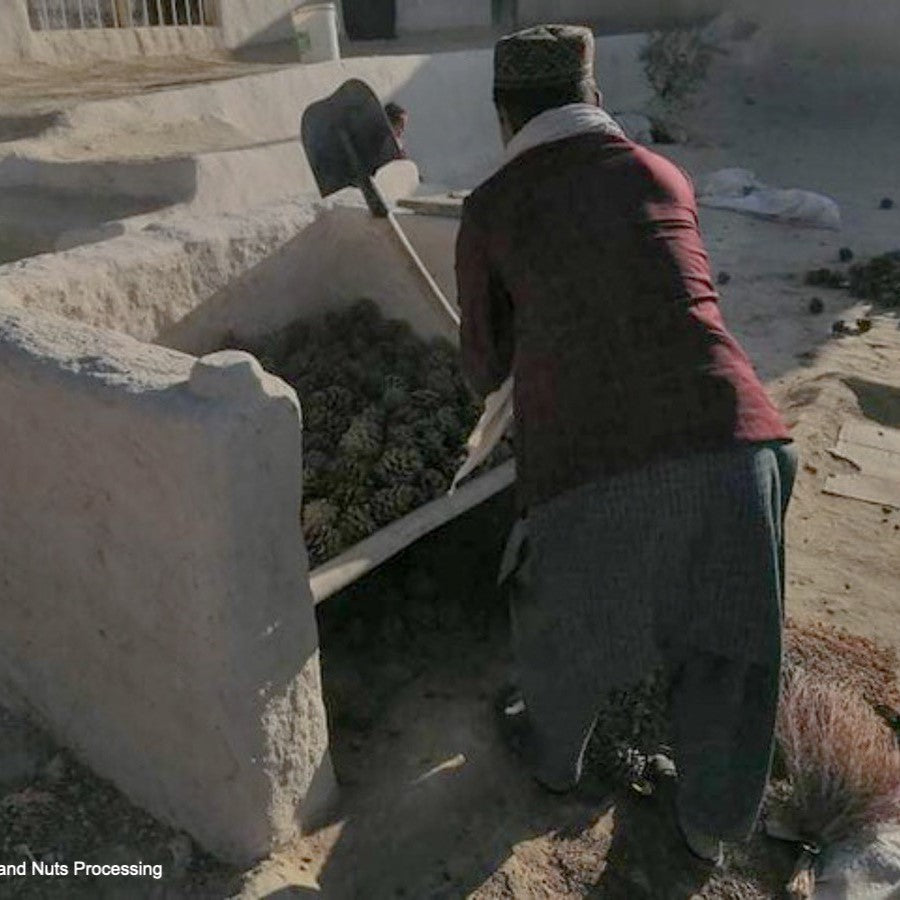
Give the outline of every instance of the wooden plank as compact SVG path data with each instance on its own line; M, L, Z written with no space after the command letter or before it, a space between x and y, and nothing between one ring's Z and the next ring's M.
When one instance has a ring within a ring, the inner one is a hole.
M398 201L398 205L419 214L458 219L462 216L463 197L452 194L441 194L429 196L403 198Z
M879 478L863 474L853 475L835 475L828 478L823 489L825 493L866 502L900 509L900 481Z
M858 422L847 422L841 428L839 439L848 443L861 445L900 454L900 430L868 423Z
M441 497L421 507L409 515L393 523L311 572L310 584L315 604L320 603L342 590L428 534L499 493L515 482L515 462L509 461L457 489L455 494Z
M836 448L829 451L833 456L850 462L857 466L863 474L900 482L900 454L859 444L848 443L842 439Z

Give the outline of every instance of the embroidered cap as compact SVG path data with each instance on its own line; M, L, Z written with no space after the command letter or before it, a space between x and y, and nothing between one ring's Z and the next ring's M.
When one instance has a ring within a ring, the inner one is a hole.
M567 85L593 79L595 46L592 32L589 28L564 25L541 25L505 36L496 43L494 59L494 89L518 89Z

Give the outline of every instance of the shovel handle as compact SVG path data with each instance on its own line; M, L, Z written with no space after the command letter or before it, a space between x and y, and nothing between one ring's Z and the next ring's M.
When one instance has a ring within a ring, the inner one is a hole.
M386 216L392 232L424 284L435 305L454 330L458 330L460 323L460 318L458 312L444 294L403 231L395 214L389 210Z
M348 158L355 172L359 187L373 216L388 221L390 229L425 286L429 295L442 315L446 318L455 330L459 328L460 322L459 314L443 293L403 231L394 213L372 177L364 168L352 140L346 131L341 130L340 138Z

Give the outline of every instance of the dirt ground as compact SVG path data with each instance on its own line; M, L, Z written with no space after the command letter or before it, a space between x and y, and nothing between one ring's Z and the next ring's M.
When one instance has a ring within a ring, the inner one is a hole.
M491 719L491 697L508 672L503 599L491 588L497 554L510 513L506 497L423 543L352 594L331 600L321 609L323 669L343 801L331 823L247 873L230 872L185 846L184 839L151 822L72 764L42 772L0 802L0 826L7 837L2 856L24 844L34 854L101 851L123 833L124 851L167 859L166 883L86 886L84 896L210 897L441 898L757 898L780 897L792 863L790 850L761 836L730 852L727 870L711 879L683 852L672 827L666 792L644 799L592 781L578 798L551 798L532 785L498 742ZM900 170L891 164L900 140L899 85L869 74L745 64L738 52L717 62L711 88L685 120L692 141L666 151L696 174L725 166L748 167L769 184L824 191L839 201L845 221L841 233L794 228L715 211L703 212L703 225L716 269L731 276L722 289L725 313L792 423L803 462L788 520L788 612L802 620L826 620L900 650L900 511L822 493L827 475L850 470L829 453L845 420L867 420L900 429L900 331L896 315L875 311L872 331L855 337L832 338L832 321L868 312L844 292L804 286L802 276L810 268L836 265L838 248L848 246L860 257L900 247ZM36 894L0 884L0 896L73 896L71 886L44 884ZM148 831L122 831L134 815ZM809 312L812 296L823 299L824 313ZM878 209L886 195L899 201L894 210Z

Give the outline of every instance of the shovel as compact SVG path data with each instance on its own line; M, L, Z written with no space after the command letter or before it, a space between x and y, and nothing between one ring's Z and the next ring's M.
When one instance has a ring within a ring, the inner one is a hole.
M454 332L458 329L460 320L456 309L447 299L402 230L394 213L374 180L374 173L389 162L404 158L380 101L368 85L360 80L351 78L330 96L309 106L302 115L301 139L316 182L323 198L348 187L358 187L374 217L387 220L390 230L421 279L430 297L444 316L449 318Z
M370 87L361 80L351 78L330 96L307 107L302 117L301 139L316 182L323 198L348 187L359 188L373 216L387 221L391 232L422 281L428 295L457 333L460 323L459 314L443 293L402 230L395 215L374 180L374 174L383 165L403 157L381 103ZM513 383L511 377L493 394L486 398L485 411L467 443L467 458L454 479L450 492L454 492L459 483L484 461L511 425Z

